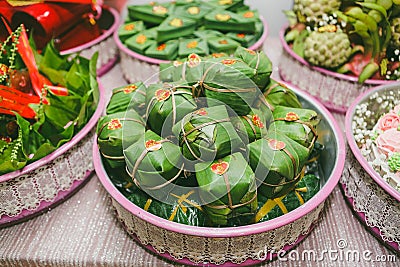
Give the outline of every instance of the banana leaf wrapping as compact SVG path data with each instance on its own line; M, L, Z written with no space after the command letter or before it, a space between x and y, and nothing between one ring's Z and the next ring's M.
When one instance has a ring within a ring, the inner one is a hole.
M277 131L269 131L267 136L248 145L249 157L250 164L257 178L257 182L260 184L259 189L259 193L269 198L275 198L283 196L293 189L301 177L304 167L311 151L288 137L284 134Z
M144 192L140 191L134 193L128 196L128 199L133 203L146 211L151 213L159 217L163 218L167 220L172 221L183 224L195 226L206 226L207 222L207 218L203 211L203 209L196 201L192 199L192 195L196 192L193 190L179 196L172 193L170 195L177 201L172 205L165 203L151 197Z
M254 69L255 73L254 77L252 79L254 83L258 86L260 90L264 89L270 81L270 76L272 72L272 63L264 52L257 52L242 47L238 47L234 54L234 56L241 59L245 63L249 66Z
M238 152L215 161L210 164L209 162L199 163L195 165L196 172L196 176L199 186L200 196L203 202L208 204L203 205L205 212L213 225L228 225L232 221L245 223L240 220L240 217L248 218L256 213L257 207L257 192L255 176L242 154Z
M128 15L131 21L141 20L148 24L157 25L163 22L169 15L173 13L174 5L167 3L160 4L158 3L151 3L146 5L132 5L128 6Z
M204 88L204 94L207 98L207 102L208 106L221 105L222 102L228 106L239 116L248 114L251 109L251 105L261 92L251 79L253 79L255 74L254 70L239 59L235 58L210 58L203 66L204 70L203 75L199 83Z
M179 47L178 55L182 58L186 57L191 54L194 53L200 56L204 56L209 54L209 49L206 41L198 38L194 39L190 39L180 40Z
M270 126L269 130L275 130L285 134L290 138L295 141L311 150L317 138L316 126L318 125L319 121L318 114L314 110L306 109L294 108L281 106L277 106L273 112L273 117L274 119Z
M159 43L164 42L168 40L186 36L191 34L195 31L197 23L196 21L188 18L171 15L157 27L157 32L156 41Z
M244 6L244 1L242 0L213 0L206 2L209 5L216 8L220 9L224 9L232 11L235 11L240 8Z
M106 114L111 114L119 112L125 112L128 108L137 111L141 115L143 115L145 111L145 107L146 87L141 81L136 83L130 84L125 86L113 89L111 97L106 109Z
M274 199L269 199L261 195L258 195L258 211L255 217L254 222L262 222L279 217L299 207L309 200L319 191L320 187L320 181L318 177L312 174L308 174L303 177L293 190L284 196Z
M213 37L209 37L207 40L211 52L216 53L222 53L232 54L240 45L240 43L226 36L217 36Z
M180 148L167 139L163 139L158 135L150 130L147 130L140 138L138 141L124 150L125 159L127 166L127 170L130 175L137 186L143 190L147 191L151 190L152 191L166 188L171 185L179 178L183 171L183 167Z
M160 67L159 78L161 82L170 82L174 81L176 82L182 80L182 71L185 64L185 59L181 60L176 60L171 62L165 63L160 63Z
M154 132L163 136L167 136L171 134L172 126L182 119L184 116L197 109L197 105L192 97L192 93L190 87L187 88L179 83L166 83L162 84L153 84L149 86L146 95L146 105L147 109L146 111L147 123Z
M179 41L177 40L170 40L166 42L161 44L152 43L146 50L145 53L146 56L165 60L171 60L177 57L178 53Z
M250 33L254 34L256 31L256 19L249 19L232 12L225 10L218 9L214 11L207 14L204 19L206 29L219 30L223 32L237 32Z
M233 117L231 119L232 123L242 140L245 144L253 142L267 135L267 120L268 114L264 114L261 110L256 109L252 109L252 111L248 115Z
M294 92L284 84L276 81L270 78L270 83L263 89L263 93L264 97L260 96L256 101L257 102L256 106L263 104L268 106L272 111L277 106L283 106L297 108L301 108L302 106Z
M139 140L144 135L145 129L145 123L138 113L133 110L130 110L126 112L120 112L104 116L99 121L97 127L97 142L100 151L103 156L113 168L124 165L125 163L123 151L123 146L133 144Z
M130 37L138 33L142 32L145 28L143 22L144 21L133 21L125 23L119 27L118 31L118 35L121 41L124 42Z
M241 33L236 33L230 32L226 34L227 37L239 43L240 43L241 46L245 47L249 47L253 44L254 44L257 39L258 39L255 34Z
M151 46L156 44L156 42L147 32L146 34L147 30L143 32L139 33L130 37L126 39L125 44L127 47L135 52L142 54L144 54L147 48Z
M199 3L201 1L199 0L176 0L174 1L176 6L180 6L184 5L191 4Z
M194 34L195 36L204 40L206 40L212 37L220 37L224 35L221 32L213 30L200 29L200 30L195 31Z
M192 19L198 21L196 22L201 22L203 18L207 13L211 11L212 7L208 5L199 3L187 3L189 4L178 6L176 7L174 11L174 15L178 17L184 17Z
M126 166L125 165L113 168L108 164L108 161L103 158L103 163L109 177L115 187L126 197L127 197L132 194L135 193L140 190L134 183L129 175L126 170Z
M216 158L222 158L244 147L243 143L232 124L225 106L214 106L216 107L202 108L187 115L173 127L173 133L178 138L182 151L183 156L189 160L212 161Z

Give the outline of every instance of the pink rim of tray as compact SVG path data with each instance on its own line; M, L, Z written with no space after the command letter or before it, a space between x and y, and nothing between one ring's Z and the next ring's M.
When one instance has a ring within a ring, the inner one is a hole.
M355 211L352 207L354 207L354 199L350 197L345 196L346 200L352 209L357 218L369 229L371 233L385 245L388 246L396 251L399 251L400 249L399 245L395 242L390 241L386 241L382 239L382 233L379 228L366 225L366 217L364 213ZM346 185L345 185L341 183L340 185L342 190L346 192L347 192L347 190Z
M147 62L151 64L158 64L171 62L168 60L164 60L148 57L141 54L135 52L126 47L120 40L118 35L118 31L115 31L113 36L118 48L131 57L135 58L142 61ZM262 20L263 26L263 33L256 43L255 43L247 49L255 50L259 49L265 41L267 37L268 33L268 27L265 19L261 16L260 17L261 22Z
M353 154L357 160L363 168L371 177L377 184L394 198L398 201L400 201L400 192L397 191L385 181L381 177L373 168L367 161L359 149L356 143L353 135L352 126L352 122L356 106L360 104L364 100L366 99L374 93L387 88L387 85L383 85L381 86L375 87L358 96L349 108L346 114L345 123L346 137Z
M304 59L296 54L290 47L287 43L284 38L286 29L289 27L286 24L281 30L279 36L282 45L284 49L287 53L298 61L312 70L314 70L322 73L326 75L331 76L334 78L346 80L356 83L358 82L358 77L353 76L339 73L328 70L327 69L311 65ZM368 79L363 83L371 85L380 85L392 83L395 81L385 80Z
M166 220L147 212L135 205L119 192L111 182L103 166L97 144L93 144L93 159L96 172L101 183L111 196L123 207L135 216L149 223L172 232L182 233L181 234L211 238L237 237L257 234L278 228L293 222L315 209L319 205L327 198L337 184L344 168L345 158L345 150L344 139L340 129L336 121L327 109L320 104L315 98L291 85L286 84L298 94L305 98L308 101L318 107L322 114L334 132L337 143L337 159L331 175L325 184L316 195L300 207L286 214L274 219L265 222L253 224L245 226L221 228L203 227L189 226Z
M97 123L97 121L103 112L103 110L105 103L104 90L101 84L99 82L99 96L100 94L98 105L94 113L86 125L68 142L53 152L46 156L26 166L22 169L11 172L0 176L0 183L6 182L19 176L27 174L32 171L47 164L63 154L69 150L85 137Z
M60 54L64 55L68 54L79 53L79 52L92 47L93 46L98 44L103 41L109 37L115 32L118 27L120 23L120 16L119 14L114 8L106 6L103 6L103 9L111 13L114 19L114 21L111 27L98 37L91 41L73 48L61 51ZM115 57L105 64L100 67L97 71L98 76L101 76L111 69L117 61L117 57Z

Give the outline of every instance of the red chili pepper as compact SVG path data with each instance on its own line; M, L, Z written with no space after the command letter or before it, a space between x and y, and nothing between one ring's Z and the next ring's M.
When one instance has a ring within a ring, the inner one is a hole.
M59 87L54 87L50 81L44 76L40 74L35 61L34 54L30 45L24 25L21 25L22 29L17 46L18 51L29 72L30 77L32 86L35 92L39 96L41 96L43 87L46 85L50 87L57 88L57 90L51 91L55 94L64 96L69 94L67 88ZM13 34L10 28L6 22L4 22L9 33L9 34ZM48 100L46 99L44 94L43 99L43 103L48 105Z
M40 104L40 97L33 95L27 94L15 89L1 85L0 86L0 113L14 115L14 111L15 112L26 118L32 119L36 117L36 113L33 109L29 107L29 104Z
M21 104L40 103L40 97L34 95L26 94L18 90L6 86L0 85L0 97L4 99L8 99L16 102Z

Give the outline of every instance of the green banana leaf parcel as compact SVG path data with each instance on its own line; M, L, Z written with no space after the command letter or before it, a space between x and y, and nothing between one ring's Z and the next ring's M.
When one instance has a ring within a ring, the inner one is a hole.
M195 165L196 172L196 176L199 186L200 196L205 205L203 205L205 211L213 225L227 225L229 221L240 221L240 217L246 217L254 215L257 209L257 192L255 176L247 161L242 154L238 152L218 160L211 162L199 163Z
M248 145L250 164L257 178L259 185L259 192L269 198L276 198L286 194L293 189L301 177L301 173L311 151L278 131L269 131L267 136Z
M145 124L143 120L137 112L133 110L129 110L126 112L120 112L104 116L99 120L97 128L97 143L101 153L111 166L114 167L125 165L123 150L124 146L127 147L138 141L145 133Z

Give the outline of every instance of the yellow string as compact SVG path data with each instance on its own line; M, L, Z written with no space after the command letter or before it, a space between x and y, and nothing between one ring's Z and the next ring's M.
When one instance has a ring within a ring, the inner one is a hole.
M304 200L298 191L295 191L295 193L300 203L300 205L303 205L304 204Z
M149 208L152 202L152 199L147 199L146 203L143 209L146 211L148 211Z
M259 222L264 216L266 216L277 204L281 210L284 214L288 213L288 211L286 207L282 201L282 199L286 197L287 195L284 196L279 198L273 199L268 199L266 203L262 206L255 216L255 222ZM296 188L294 191L299 201L300 205L303 205L305 202L303 198L300 194L299 192L306 192L308 191L306 187L301 187L303 188Z
M183 202L185 202L201 210L202 210L201 207L187 199L190 195L194 193L193 189L192 191L190 191L186 194L179 196L172 193L169 194L177 198L178 198L177 203L179 204L175 206L175 207L169 218L170 221L173 221L178 211L179 207L180 207L185 214L187 212L187 208L184 204L183 206Z
M273 200L279 207L284 214L288 213L288 211L286 207L282 201L283 198L287 196L286 195L280 198L273 199Z

